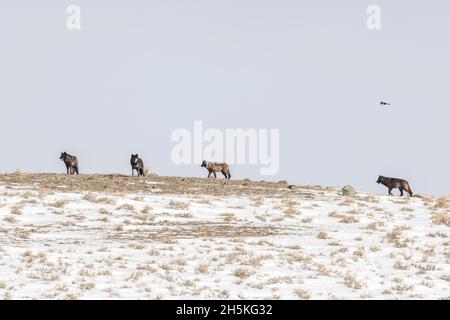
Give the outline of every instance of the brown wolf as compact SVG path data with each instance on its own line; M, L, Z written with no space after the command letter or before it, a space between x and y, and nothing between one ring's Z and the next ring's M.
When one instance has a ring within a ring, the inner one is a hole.
M231 177L229 166L225 163L222 163L208 162L204 160L202 163L201 167L205 167L208 171L209 173L207 178L208 178L213 174L215 179L216 177L217 179L216 172L222 172L222 173L225 177L225 179L230 179Z
M408 192L411 197L413 197L413 193L407 181L402 179L392 178L381 176L379 176L377 182L378 184L382 184L388 188L388 194L392 196L392 189L397 188L400 190L400 196L403 196L403 191L404 191Z
M76 157L68 154L66 152L62 152L60 157L59 159L63 161L65 163L67 171L67 174L72 174L77 173L75 174L79 175L78 161Z

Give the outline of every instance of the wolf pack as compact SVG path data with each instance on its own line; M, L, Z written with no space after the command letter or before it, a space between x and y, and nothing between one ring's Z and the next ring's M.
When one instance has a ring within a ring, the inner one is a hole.
M404 192L408 193L411 198L414 195L408 181L403 179L387 177L381 175L380 174L376 183L381 184L388 188L388 195L393 195L392 190L397 188L400 192L400 196L404 196ZM231 179L231 174L229 166L226 163L210 162L203 160L200 166L208 171L207 179L212 176L216 179L218 178L216 173L221 172L225 179ZM75 174L79 175L79 166L77 157L66 152L62 152L59 159L63 161L66 167L67 174L71 175ZM130 162L132 170L132 176L136 175L139 177L145 177L145 169L143 160L139 156L138 154L132 154L131 157Z

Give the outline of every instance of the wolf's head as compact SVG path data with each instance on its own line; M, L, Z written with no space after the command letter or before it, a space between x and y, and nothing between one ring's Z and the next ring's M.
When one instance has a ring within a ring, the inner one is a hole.
M139 157L138 154L133 155L132 153L131 158L131 162L135 164L136 163L137 163Z
M207 161L203 160L202 165L201 163L201 167L207 167Z
M380 175L379 174L378 180L376 182L379 184L383 182L384 177Z
M68 158L68 154L66 152L62 152L59 159L64 161L65 160Z

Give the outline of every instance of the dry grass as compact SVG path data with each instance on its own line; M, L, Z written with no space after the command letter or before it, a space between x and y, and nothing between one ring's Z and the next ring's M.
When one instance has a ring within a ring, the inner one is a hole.
M171 271L173 269L173 265L168 263L164 263L160 265L160 268L166 271Z
M298 298L302 299L303 300L309 300L310 298L310 293L309 295L308 291L302 289L298 289L294 291L294 292Z
M348 216L343 216L339 221L339 223L343 223L348 224L353 223L357 223L359 222L359 218L358 220L354 215L346 215Z
M12 207L10 213L16 215L22 215L22 213L23 205L16 205Z
M391 231L386 234L387 241L395 245L396 247L401 248L407 247L408 243L408 242L407 238L402 240L403 232L404 230L408 230L411 228L403 225L401 226L397 226Z
M399 261L399 260L395 262L393 266L395 268L393 269L401 270L405 270L409 269L409 266L401 261Z
M356 203L354 199L350 198L346 198L345 200L339 203L339 206L343 206L347 207L352 205Z
M354 277L351 273L347 273L344 278L344 284L348 287L352 289L358 290L362 288L363 286L363 284Z
M447 275L444 275L440 278L448 282L450 282L450 274L445 274Z
M355 256L361 258L365 255L365 251L363 247L359 247L353 252L353 256Z
M107 197L99 197L95 196L92 192L87 192L89 193L85 193L82 197L83 200L94 203L103 204L113 205L115 204L115 200L111 198Z
M141 210L141 213L146 214L152 211L153 209L153 208L147 205Z
M224 221L226 222L230 222L236 220L236 215L233 213L224 213L220 215L223 217L224 217Z
M2 219L6 222L13 224L17 222L19 220L15 217L10 215L8 216L6 216Z
M65 206L68 202L67 200L57 200L57 201L51 204L51 206L52 206L56 208L61 208Z
M168 205L168 208L176 210L188 210L189 208L189 204L184 202L176 201L171 200Z
M209 268L208 264L202 263L198 265L195 269L198 273L204 274L208 273L208 266Z
M86 201L92 202L96 203L95 202L97 198L92 194L94 193L88 192L90 193L85 193L82 197L82 199Z
M239 278L244 279L249 277L255 274L255 271L249 269L243 268L237 268L234 272L234 276Z
M284 210L284 212L285 216L291 218L295 217L301 214L302 213L298 210L292 207L290 207Z
M178 218L193 218L193 214L189 213L182 213L174 215Z
M439 225L445 225L448 227L450 227L450 214L447 212L435 212L433 213L431 218L433 223Z
M126 203L124 204L123 204L115 209L120 210L134 211L135 209L133 205Z
M317 238L320 239L328 239L329 237L327 232L322 231L318 233Z
M438 199L437 197L434 207L436 209L450 209L450 198L446 197L439 197Z
M99 213L102 214L111 214L111 212L103 208L101 208L100 210L99 208Z

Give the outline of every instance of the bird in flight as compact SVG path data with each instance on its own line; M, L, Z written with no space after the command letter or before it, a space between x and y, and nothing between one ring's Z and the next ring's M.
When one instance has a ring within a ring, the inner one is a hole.
M391 106L391 104L383 101L382 102L381 100L380 105L385 106Z

